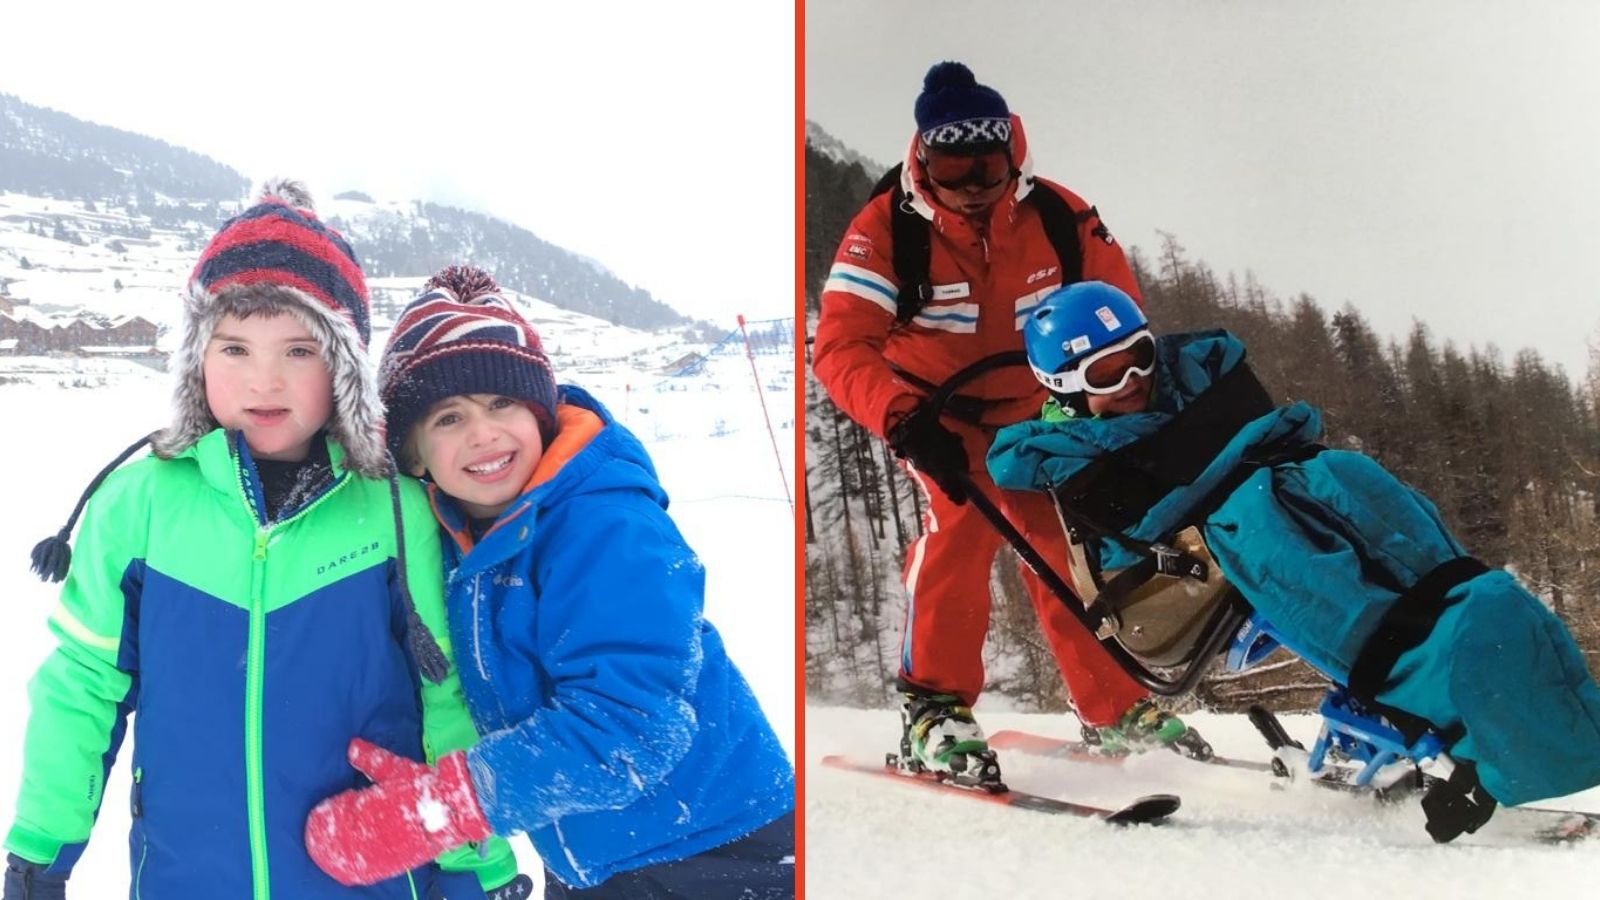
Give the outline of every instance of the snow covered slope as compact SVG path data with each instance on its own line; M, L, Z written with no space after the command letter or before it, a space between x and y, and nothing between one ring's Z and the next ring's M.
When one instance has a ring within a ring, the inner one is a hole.
M1423 830L1422 812L1414 803L1389 806L1308 786L1274 790L1267 775L1194 763L1168 753L1147 754L1118 766L1065 762L1013 752L1000 755L1006 781L1021 790L1103 805L1120 805L1144 793L1181 794L1184 806L1167 826L1118 829L1101 823L1010 809L820 766L820 756L835 752L878 761L899 741L897 712L808 706L805 715L806 896L839 900L899 897L1160 900L1241 897L1324 898L1378 896L1482 898L1591 896L1600 874L1600 839L1562 848L1530 845L1500 825L1510 819L1502 812L1480 832L1448 845L1435 845ZM1186 715L1223 754L1266 760L1270 754L1244 715ZM1078 736L1074 717L1002 712L980 703L975 715L988 731L1013 728L1066 738ZM1600 810L1600 789L1539 805ZM1309 715L1284 718L1289 731L1309 745L1318 725Z

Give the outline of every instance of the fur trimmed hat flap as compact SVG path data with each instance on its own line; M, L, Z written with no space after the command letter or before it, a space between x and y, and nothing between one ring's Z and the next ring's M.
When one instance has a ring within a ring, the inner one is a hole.
M224 223L200 255L184 293L184 334L172 367L177 378L173 424L155 436L151 445L158 456L173 457L219 426L206 401L203 367L205 350L218 322L229 313L242 317L291 313L301 320L320 345L333 379L334 413L327 429L346 451L346 468L368 477L383 478L391 471L382 437L383 412L365 351L370 337L370 300L365 278L357 257L341 235L318 220L305 185L293 180L269 179L255 205Z

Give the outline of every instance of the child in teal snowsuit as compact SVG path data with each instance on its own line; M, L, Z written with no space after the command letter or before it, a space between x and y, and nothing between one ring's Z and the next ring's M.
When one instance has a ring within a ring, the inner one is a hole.
M1485 819L1493 801L1514 805L1600 785L1600 692L1566 626L1508 573L1473 561L1446 528L1432 503L1362 454L1319 447L1320 418L1314 407L1298 402L1273 409L1243 424L1189 483L1176 484L1131 515L1120 531L1144 542L1162 539L1198 516L1205 541L1227 578L1294 652L1340 685L1367 684L1379 705L1422 720L1444 739L1452 759L1474 765L1477 783L1456 786ZM1053 394L1053 415L1000 430L988 456L989 469L1001 487L1039 490L1064 483L1096 461L1157 432L1243 362L1244 346L1224 330L1151 337L1142 313L1114 287L1091 281L1064 289L1043 301L1027 322L1029 362ZM1102 542L1102 565L1108 569L1130 565L1135 557L1119 543ZM1231 479L1237 481L1211 509L1195 511L1204 498Z

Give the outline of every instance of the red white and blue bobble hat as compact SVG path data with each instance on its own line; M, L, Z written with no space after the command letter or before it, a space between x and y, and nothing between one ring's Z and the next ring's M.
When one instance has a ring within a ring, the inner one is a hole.
M224 224L201 253L184 293L184 336L172 365L178 379L173 424L152 438L152 447L159 456L174 457L218 425L206 402L203 369L204 352L216 325L225 315L296 314L318 342L333 378L334 412L327 430L346 451L346 467L368 477L386 477L390 469L381 436L383 417L375 380L365 355L370 333L369 293L362 269L347 240L319 220L310 195L302 182L272 178L253 205Z

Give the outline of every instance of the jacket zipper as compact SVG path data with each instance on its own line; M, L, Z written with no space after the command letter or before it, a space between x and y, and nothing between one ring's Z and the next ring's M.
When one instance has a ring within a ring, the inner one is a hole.
M482 572L473 575L473 597L472 608L473 630L473 646L474 662L485 685L489 684L489 677L485 667L483 655L481 651L481 629L480 606L481 592L480 581Z
M134 879L133 892L134 900L139 900L142 896L142 876L148 854L148 842L147 825L141 825L140 832L140 854L138 866ZM142 767L136 767L133 772L133 791L132 816L136 819L143 818L142 797Z
M291 518L269 526L263 522L261 512L250 499L242 470L236 472L242 489L241 496L257 525L254 543L247 645L246 680L245 759L247 795L247 816L252 866L252 900L271 900L269 860L265 828L265 817L262 709L264 693L265 617L266 613L265 578L267 551L273 535L309 514L337 493L351 478L346 471L318 498ZM234 455L235 468L240 469L240 459Z
M246 673L246 705L245 738L248 816L253 874L253 893L255 900L270 900L269 870L264 820L264 805L261 708L264 689L264 676L265 602L264 598L265 564L271 531L261 526L256 533L253 559Z

